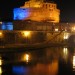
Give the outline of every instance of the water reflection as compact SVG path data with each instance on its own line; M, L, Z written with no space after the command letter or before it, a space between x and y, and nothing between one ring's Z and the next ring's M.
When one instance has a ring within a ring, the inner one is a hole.
M38 63L35 65L28 67L30 66L24 66L26 67L22 66L13 66L13 73L15 74L22 75L26 74L24 75L56 75L58 71L58 61L56 60L51 63Z
M68 49L67 48L63 48L63 51L66 56L68 52Z
M28 54L24 54L22 58L24 59L22 60L28 63L30 59L30 55Z
M73 57L73 67L75 70L75 54Z
M0 67L2 64L2 58L0 56Z
M66 61L67 61L68 55L68 48L64 47L63 50L63 56Z
M27 70L28 69L23 66L13 66L12 69L13 73L16 74L23 75L21 74L26 74Z
M7 53L1 54L0 61L0 66L1 64L0 71L0 75L3 74L1 75L6 75L6 73L11 75L73 75L72 70L75 69L75 58L74 51L71 51L71 49L69 49L66 47L62 48L64 47L57 48L57 47L55 48L51 47L53 48L48 48L36 50L31 50L23 52L11 53Z
M2 67L0 67L0 75L2 74Z

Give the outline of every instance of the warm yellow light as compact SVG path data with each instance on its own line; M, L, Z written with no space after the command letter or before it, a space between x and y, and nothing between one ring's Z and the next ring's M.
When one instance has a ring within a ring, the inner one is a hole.
M68 33L64 33L64 39L68 39L69 35Z
M72 27L72 31L75 31L75 27Z
M67 29L64 30L67 31Z
M56 28L55 31L58 31L58 28Z
M74 29L75 31L75 26Z
M66 48L63 48L63 58L67 64L68 60L68 48L64 47Z
M0 65L2 65L2 61L0 59Z
M24 57L24 59L27 63L29 60L29 56L30 58L29 54L25 54Z
M0 56L0 65L2 65L2 60Z
M63 51L66 56L68 52L68 49L66 48L64 48Z
M29 37L30 35L30 31L24 31L23 34L25 37Z
M41 7L39 6L41 5L37 4L33 7Z
M2 36L2 32L0 32L0 36Z
M3 23L1 22L0 22L1 25Z
M73 69L75 69L75 56L73 56Z
M0 75L2 74L2 67L0 67Z

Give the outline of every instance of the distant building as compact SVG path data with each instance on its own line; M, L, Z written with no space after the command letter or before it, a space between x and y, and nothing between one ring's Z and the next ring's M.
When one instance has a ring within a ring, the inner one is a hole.
M26 2L25 2L24 6L23 6L19 8L15 8L14 11L14 20L27 20L40 21L47 21L51 22L58 23L60 19L60 11L61 10L57 9L57 5L53 2L44 2L43 0L39 1L41 0L31 0Z

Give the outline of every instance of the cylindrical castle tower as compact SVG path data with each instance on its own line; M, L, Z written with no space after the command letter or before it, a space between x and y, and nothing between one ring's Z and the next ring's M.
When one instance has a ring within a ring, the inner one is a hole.
M44 0L30 0L25 2L24 6L22 6L20 8L21 13L19 12L19 14L18 13L16 17L18 17L20 13L20 16L23 16L23 19L22 20L27 20L27 19L33 20L33 21L44 21L45 20L46 21L57 23L60 21L60 10L59 9L57 9L57 4L53 2L45 2ZM23 14L23 12L28 14L27 15L25 14L25 16L24 15L21 15L21 13ZM26 10L28 10L26 11ZM24 18L24 17L26 17ZM18 10L19 10L19 9ZM25 10L24 9L25 9ZM23 11L22 11L23 10ZM28 13L27 12L28 12Z

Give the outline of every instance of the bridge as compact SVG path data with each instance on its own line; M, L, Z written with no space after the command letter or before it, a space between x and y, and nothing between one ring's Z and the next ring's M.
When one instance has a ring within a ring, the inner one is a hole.
M42 48L46 46L47 44L47 46L51 46L55 45L57 46L61 45L59 46L64 46L68 44L68 43L72 45L72 44L75 45L75 37L74 39L75 35L75 24L73 23L55 23L57 24L48 22L43 22L27 21L14 21L13 24L13 30L0 30L0 48L4 48L19 47L17 48L23 47L30 48L28 47L32 48L35 47L35 48L39 47L43 47Z
M64 30L71 31L72 29L73 27L74 29L75 23L51 23L46 21L42 22L30 21L13 21L14 29L15 30L25 30L38 31L53 31L58 29L59 31Z

